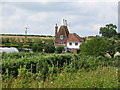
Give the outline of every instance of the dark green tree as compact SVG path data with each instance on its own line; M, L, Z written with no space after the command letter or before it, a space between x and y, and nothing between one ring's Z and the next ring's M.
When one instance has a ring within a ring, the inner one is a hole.
M44 52L49 53L54 53L55 52L55 48L54 45L46 45L44 49Z
M100 32L98 33L102 34L103 37L105 37L109 38L117 34L116 30L117 28L117 26L112 24L108 24L104 27L100 27Z

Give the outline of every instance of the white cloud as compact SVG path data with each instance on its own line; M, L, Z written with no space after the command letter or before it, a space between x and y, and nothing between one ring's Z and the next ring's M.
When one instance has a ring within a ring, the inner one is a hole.
M73 0L75 1L71 0L0 0L3 2L44 2L42 3L51 2L118 2L120 0Z
M99 30L98 30L100 26L104 26L106 23L110 23L117 24L117 3L106 3L90 2L83 3L85 2L79 3L76 2L72 3L49 3L45 4L37 3L14 3L10 2L12 3L3 3L4 5L3 10L3 33L20 33L24 34L25 28L24 30L25 25L29 27L28 34L45 34L54 35L54 27L57 22L60 27L61 21L63 18L68 20L68 25L71 32L75 32L82 36L93 35L95 35L99 33Z

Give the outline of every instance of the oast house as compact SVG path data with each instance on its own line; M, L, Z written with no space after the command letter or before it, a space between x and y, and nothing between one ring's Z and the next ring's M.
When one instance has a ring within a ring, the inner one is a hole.
M64 46L65 50L64 52L70 52L77 53L78 50L80 45L85 41L80 37L80 36L75 33L69 33L69 31L67 25L67 20L64 20L63 18L63 23L60 27L59 29L56 23L55 30L55 35L54 46L56 47L60 45Z

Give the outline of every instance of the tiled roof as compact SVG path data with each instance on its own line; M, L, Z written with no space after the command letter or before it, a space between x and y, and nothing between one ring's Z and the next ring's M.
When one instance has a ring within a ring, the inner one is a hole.
M69 32L67 26L61 26L59 30L60 33L65 33L68 37Z
M95 36L88 36L88 38L93 38L97 36Z
M73 34L69 34L67 41L68 42L84 42L82 41L84 40L75 33L71 33Z

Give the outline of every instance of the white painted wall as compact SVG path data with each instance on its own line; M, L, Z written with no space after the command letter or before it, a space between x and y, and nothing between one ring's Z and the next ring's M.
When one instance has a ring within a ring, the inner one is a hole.
M67 42L67 47L70 48L74 48L79 49L79 46L83 43L78 42L80 43L76 42ZM72 43L72 45L69 45L69 43ZM78 43L78 45L75 45L75 43Z

